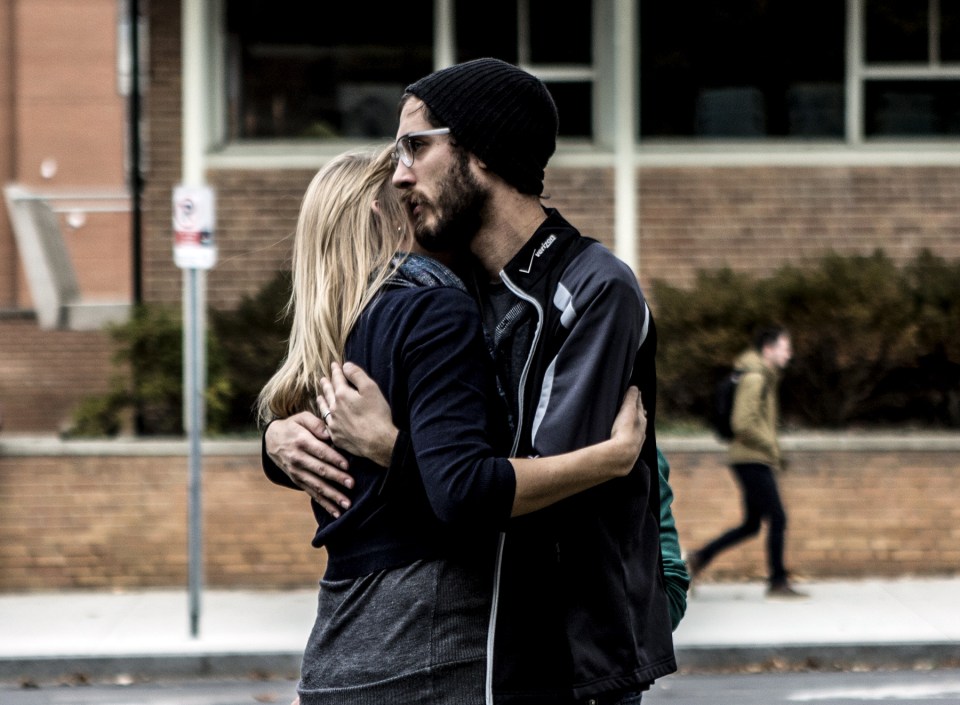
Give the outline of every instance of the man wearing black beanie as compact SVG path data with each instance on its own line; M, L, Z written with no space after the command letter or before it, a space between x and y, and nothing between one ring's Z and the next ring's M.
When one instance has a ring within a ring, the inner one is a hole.
M408 86L407 93L422 99L439 123L450 128L458 144L481 159L487 167L523 194L540 195L543 190L544 169L555 148L558 125L557 111L552 97L544 84L534 76L500 60L487 58L456 65L433 73Z
M669 610L660 567L660 498L656 446L655 323L633 272L600 243L583 236L556 211L541 204L545 168L555 148L558 122L555 104L543 82L522 69L495 59L479 59L437 71L408 86L401 103L393 184L403 190L419 243L433 252L470 254L477 267L464 275L479 300L514 438L510 456L544 456L569 451L606 439L627 386L638 385L647 415L647 437L633 472L546 508L511 520L501 538L491 612L486 692L488 705L636 705L653 680L676 671ZM269 437L287 431L276 421L265 436L265 451L281 468L299 464Z
M635 703L652 681L676 670L668 606L659 570L659 500L655 424L655 326L633 271L598 242L584 237L555 210L541 206L544 170L555 147L558 121L553 99L539 78L497 59L479 59L437 71L409 86L401 105L395 185L405 192L420 243L462 243L480 264L475 283L515 434L512 455L547 455L583 447L605 437L628 384L638 385L648 416L647 438L635 469L627 478L611 481L544 510L512 520L502 539L494 613L492 681L488 686L496 703ZM414 137L417 133L449 127L449 135Z

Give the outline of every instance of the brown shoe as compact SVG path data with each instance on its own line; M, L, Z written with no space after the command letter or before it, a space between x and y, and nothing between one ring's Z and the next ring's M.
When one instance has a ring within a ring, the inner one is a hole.
M768 599L805 599L809 598L809 594L799 591L794 588L787 582L773 583L767 590L766 595Z

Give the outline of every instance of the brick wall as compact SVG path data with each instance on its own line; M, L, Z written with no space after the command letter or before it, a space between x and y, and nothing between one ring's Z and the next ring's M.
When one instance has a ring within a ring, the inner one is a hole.
M217 171L210 174L211 184L218 194L218 250L220 262L209 274L210 302L212 306L232 306L244 296L259 289L281 268L289 269L293 238L301 199L316 170L258 170L254 171Z
M82 398L107 392L114 371L112 364L113 346L108 336L103 332L45 331L38 329L35 319L25 317L0 319L0 410L3 416L3 432L8 433L31 432L57 432L68 424L74 408Z
M898 261L908 261L924 246L948 258L960 258L960 199L960 169L932 166L752 166L690 167L645 167L639 171L639 279L649 294L655 278L687 286L698 269L725 265L764 276L786 262L800 263L828 250L865 254L880 246ZM210 306L229 307L255 291L288 261L298 207L312 169L215 169L206 176L217 192L219 264L208 274L207 293ZM142 268L144 300L180 306L183 273L172 262L171 193L181 177L181 139L180 0L159 0L149 3L149 88L145 103L147 144L144 202ZM15 431L56 432L83 389L104 389L110 374L106 334L73 337L60 333L27 332L22 319L0 319L0 341L13 352L0 358L0 401L7 409L8 427ZM608 168L551 168L547 172L548 201L585 232L612 246L614 225L613 174ZM0 281L0 304L15 297L13 283ZM0 227L0 254L10 249ZM115 278L97 270L98 282ZM98 254L87 263L96 268Z
M117 92L117 0L45 0L41 2L16 2L1 0L0 5L0 181L0 186L13 181L37 192L54 194L96 192L123 193L125 186L126 99ZM125 300L131 293L130 215L122 211L109 213L86 212L86 221L67 228L65 214L59 215L66 243L75 267L82 297L92 299ZM32 305L4 203L0 201L0 308L29 310ZM73 205L81 208L105 204L81 200ZM68 202L56 201L54 207L67 206Z
M892 441L874 438L854 449L842 449L842 438L818 442L804 437L783 441L790 469L779 476L780 489L788 517L786 564L799 577L887 576L956 574L960 564L960 461L951 443L935 451L937 440L903 437ZM671 485L676 493L674 508L684 550L695 550L727 529L737 525L741 517L740 493L721 452L687 451L668 440L663 443L671 465ZM762 534L719 556L704 573L705 580L760 579L767 575Z
M20 456L11 455L9 442L0 445L0 591L77 588L133 588L186 585L187 575L188 535L188 459L184 443L139 443L135 449L117 452L116 444L98 444L103 454L92 452L90 443L72 443L64 456L62 444L37 440ZM315 584L322 571L323 553L308 545L316 526L304 495L271 485L260 472L257 443L245 443L241 451L207 457L203 461L204 550L206 583L217 587L301 587ZM36 453L45 442L52 448L50 454Z
M0 591L82 588L126 588L184 586L187 578L187 491L188 461L184 442L61 443L50 440L0 440ZM879 439L867 436L853 447L842 437L813 440L802 437L785 443L793 463L780 482L789 517L787 560L799 578L957 574L960 559L960 437ZM261 474L257 442L207 443L203 465L205 583L216 588L314 586L323 569L323 553L308 546L315 526L304 495L271 485ZM674 510L684 548L693 548L738 521L740 496L723 463L723 452L714 442L664 439L661 444L672 465L671 483L676 495ZM759 537L719 557L704 579L758 579L764 576L762 541Z
M683 287L692 284L697 270L727 266L762 277L788 263L801 265L830 251L846 254L868 254L881 247L897 262L908 262L924 247L950 259L960 257L960 202L950 196L960 191L960 170L937 167L779 167L691 168L679 169L643 169L640 174L639 243L640 281L646 285L658 278ZM312 170L213 170L207 177L217 192L219 265L209 273L210 305L229 306L264 283L274 271L288 261L300 200ZM613 175L606 169L549 169L546 205L554 206L584 232L613 247ZM148 236L164 246L152 246L151 273L172 267L168 217ZM149 280L153 298L174 301L181 295L179 277ZM164 208L169 209L169 190L162 194Z
M182 274L173 263L172 248L172 188L181 181L181 105L180 94L182 85L180 31L181 3L177 0L162 0L148 4L150 34L149 49L149 94L146 100L147 127L145 137L147 169L143 194L142 281L144 301L175 303L180 302Z
M697 269L726 266L764 276L787 262L800 263L830 250L851 254L866 254L881 246L897 261L908 261L924 246L945 257L960 258L960 202L954 196L960 189L960 169L938 166L694 166L686 167L643 167L638 173L639 278L646 288L656 278L680 285L690 285ZM300 198L313 172L308 169L218 169L206 176L217 192L219 265L209 273L210 304L230 306L268 279L288 258ZM173 266L170 248L170 202L172 186L180 180L180 80L179 1L151 2L150 171L147 181L148 214L144 248L145 293L148 300L177 302L180 298L180 275ZM579 167L549 167L545 184L548 201L586 233L612 246L614 226L613 173L609 168Z
M640 176L640 242L641 282L659 278L681 286L692 284L696 270L728 266L757 275L766 275L786 263L801 264L830 250L846 255L867 254L880 247L897 262L910 261L923 247L953 260L960 257L960 204L955 197L960 187L960 169L934 166L808 167L786 166L782 167L664 168L642 169Z

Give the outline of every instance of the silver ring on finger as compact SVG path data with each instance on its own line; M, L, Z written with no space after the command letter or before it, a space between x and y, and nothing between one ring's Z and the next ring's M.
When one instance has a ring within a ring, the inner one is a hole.
M328 417L332 414L332 410L329 410L324 413L323 413L321 417L323 422L326 423Z

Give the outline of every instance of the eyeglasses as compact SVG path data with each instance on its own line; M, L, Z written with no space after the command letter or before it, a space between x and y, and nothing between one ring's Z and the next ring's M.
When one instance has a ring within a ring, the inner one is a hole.
M413 167L415 156L422 144L417 138L429 136L449 134L451 131L449 127L440 127L440 128L411 132L404 135L397 139L395 149L393 155L394 164L401 163L408 168Z

